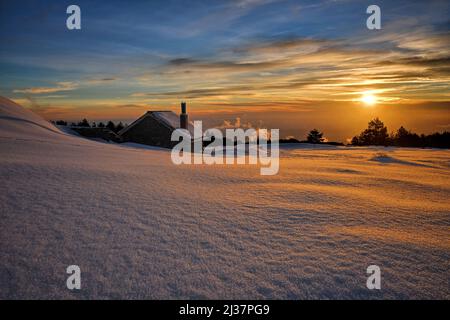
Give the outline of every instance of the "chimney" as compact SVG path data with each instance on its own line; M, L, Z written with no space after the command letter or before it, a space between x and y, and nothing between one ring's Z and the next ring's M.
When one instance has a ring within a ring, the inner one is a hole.
M186 102L181 102L181 106L180 123L180 128L184 129L188 129L188 115L186 112Z

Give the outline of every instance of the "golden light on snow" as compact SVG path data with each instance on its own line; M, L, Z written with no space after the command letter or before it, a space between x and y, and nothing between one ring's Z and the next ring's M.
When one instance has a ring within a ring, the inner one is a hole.
M377 101L377 97L373 94L369 93L363 93L361 99L362 102L366 105L371 106L375 105Z

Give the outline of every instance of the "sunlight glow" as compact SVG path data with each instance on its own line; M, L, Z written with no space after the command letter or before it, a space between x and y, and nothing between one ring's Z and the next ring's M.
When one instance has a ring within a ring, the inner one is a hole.
M376 104L377 100L376 96L370 93L364 93L361 98L361 101L365 104L371 106Z

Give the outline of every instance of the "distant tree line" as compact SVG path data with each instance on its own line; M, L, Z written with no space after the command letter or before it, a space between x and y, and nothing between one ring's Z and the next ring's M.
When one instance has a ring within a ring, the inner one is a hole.
M124 125L121 121L116 126L115 122L109 121L105 124L102 122L96 123L95 121L91 123L86 119L83 119L77 123L73 122L69 125L66 121L62 120L58 120L54 122L56 125L76 127L95 128L106 128L116 133L117 133L127 126L127 124Z
M323 137L324 133L319 131L318 129L314 128L308 134L306 138L306 140L302 140L302 141L298 140L293 137L286 138L284 139L280 139L279 142L280 144L287 143L302 143L321 144L343 146L344 144L340 142L337 142L327 141L327 139Z
M357 136L353 137L351 144L358 146L367 146L371 145L382 146L418 147L450 148L450 132L434 133L429 135L413 133L414 132L409 131L402 126L395 132L388 134L388 129L379 118L375 118L368 123L368 128L366 129Z
M368 123L368 127L351 140L351 145L358 146L387 146L410 147L422 147L445 148L450 148L450 132L446 131L439 133L437 132L429 135L413 133L402 126L395 132L389 134L387 128L379 118L375 118ZM307 135L306 140L300 141L292 137L284 139L280 139L280 143L308 143L317 144L344 145L339 142L328 142L323 136L324 134L317 129L313 129Z

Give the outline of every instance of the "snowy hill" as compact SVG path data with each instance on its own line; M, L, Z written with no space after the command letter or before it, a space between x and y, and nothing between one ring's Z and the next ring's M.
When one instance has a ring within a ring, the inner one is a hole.
M5 98L0 99L0 298L102 298L286 298L291 299L326 298L450 298L448 282L450 253L450 151L385 148L337 148L317 149L292 146L281 151L280 174L273 176L259 176L259 166L174 166L167 151L100 143L65 134L46 121ZM366 267L372 264L379 265L382 273L382 291L366 289ZM66 267L73 264L81 267L82 287L78 292L66 289Z
M49 137L49 132L56 133L62 133L56 127L49 122L43 119L31 111L24 108L10 100L0 96L0 135L4 137L8 136L12 137L39 136Z

